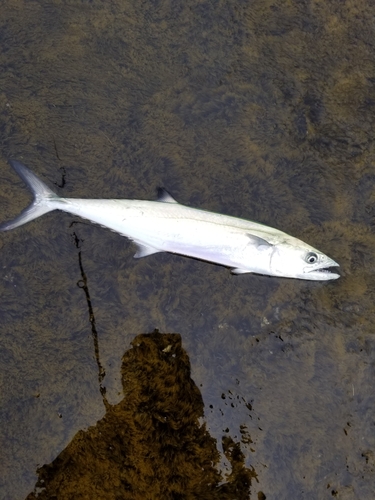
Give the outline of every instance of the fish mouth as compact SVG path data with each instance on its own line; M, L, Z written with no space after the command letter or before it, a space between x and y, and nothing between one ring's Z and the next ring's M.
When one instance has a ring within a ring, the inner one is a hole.
M305 279L316 280L332 280L340 278L340 274L338 274L336 269L340 265L333 261L332 261L323 267L317 268L310 270L305 269Z

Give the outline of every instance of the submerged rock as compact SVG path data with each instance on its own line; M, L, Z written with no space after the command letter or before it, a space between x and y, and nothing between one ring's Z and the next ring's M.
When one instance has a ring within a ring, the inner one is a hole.
M180 335L155 333L136 336L132 343L132 348L123 355L122 374L124 398L118 405L109 406L103 419L86 431L79 431L71 442L51 464L45 465L38 470L39 479L34 490L27 499L116 499L167 499L188 498L211 499L245 499L249 497L251 478L255 476L254 472L244 467L244 457L238 444L227 436L223 442L224 453L232 466L232 472L226 483L216 467L220 459L216 442L199 419L203 416L203 401L199 390L190 376L190 364L188 356L182 347Z

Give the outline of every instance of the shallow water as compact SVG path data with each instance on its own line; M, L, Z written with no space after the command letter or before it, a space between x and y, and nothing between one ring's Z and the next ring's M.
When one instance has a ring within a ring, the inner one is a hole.
M31 200L28 192L6 163L8 157L22 160L62 196L82 197L154 199L157 186L164 186L182 203L261 222L305 240L340 263L342 278L329 284L249 275L233 276L223 267L167 254L133 260L134 248L125 238L66 214L52 213L0 237L1 307L0 498L13 500L30 496L72 498L76 479L67 480L69 456L91 439L90 450L73 469L80 481L82 498L113 498L120 490L126 498L167 498L174 493L170 475L178 451L179 466L172 483L186 493L206 498L295 499L334 498L372 500L375 494L374 365L375 176L373 143L375 90L373 9L370 2L298 2L297 6L283 2L107 2L31 2L13 0L2 7L0 15L0 92L2 151L0 193L1 220L13 218ZM168 379L142 385L147 397L144 419L138 406L136 377L125 385L126 361L134 358L136 337L156 330L181 337L162 337L143 366L155 369L159 342L176 342L182 362ZM181 435L192 448L176 447L179 429L147 428L164 386L173 387L182 379L187 388L166 394L164 402L171 411L184 398L192 428L181 427ZM129 440L122 439L115 457L103 453L107 439L95 441L98 431L114 441L122 424L129 430ZM114 489L99 493L97 489L110 469ZM205 459L207 477L187 473ZM149 452L131 430L137 422L139 435L148 436ZM172 451L156 447L173 434ZM142 444L143 463L134 459ZM143 457L152 452L153 466ZM93 458L102 451L100 467ZM150 496L136 497L137 488ZM186 460L186 476L180 473Z

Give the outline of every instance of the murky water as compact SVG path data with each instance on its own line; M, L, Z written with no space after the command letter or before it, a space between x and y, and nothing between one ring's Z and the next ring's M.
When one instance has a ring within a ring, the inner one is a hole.
M141 498L318 499L372 500L375 496L375 278L375 177L373 136L375 128L375 29L372 2L202 2L190 0L186 2L31 2L15 0L3 4L0 14L0 95L2 151L0 193L0 220L13 218L30 200L29 193L5 162L9 156L22 160L63 196L154 199L157 186L164 186L182 203L269 224L308 242L341 263L341 279L327 284L249 275L233 277L225 268L164 253L134 261L134 247L123 237L57 211L0 237L1 402L0 407L0 499L75 498L78 486L82 498ZM137 337L158 329L161 334Z

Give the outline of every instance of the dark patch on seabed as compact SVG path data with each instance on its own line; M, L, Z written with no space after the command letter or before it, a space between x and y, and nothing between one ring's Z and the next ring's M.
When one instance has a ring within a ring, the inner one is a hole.
M123 498L135 500L158 499L248 499L251 479L256 477L255 470L244 467L244 457L239 445L228 435L223 440L223 450L233 470L225 482L216 467L220 458L216 443L200 420L203 416L203 401L199 390L191 378L189 358L182 347L180 335L155 333L136 336L132 343L132 348L124 354L122 362L122 380L124 396L121 402L108 408L104 417L86 431L79 431L69 444L50 465L45 465L38 470L39 478L34 491L26 499L57 499L61 500L90 499L116 500Z

